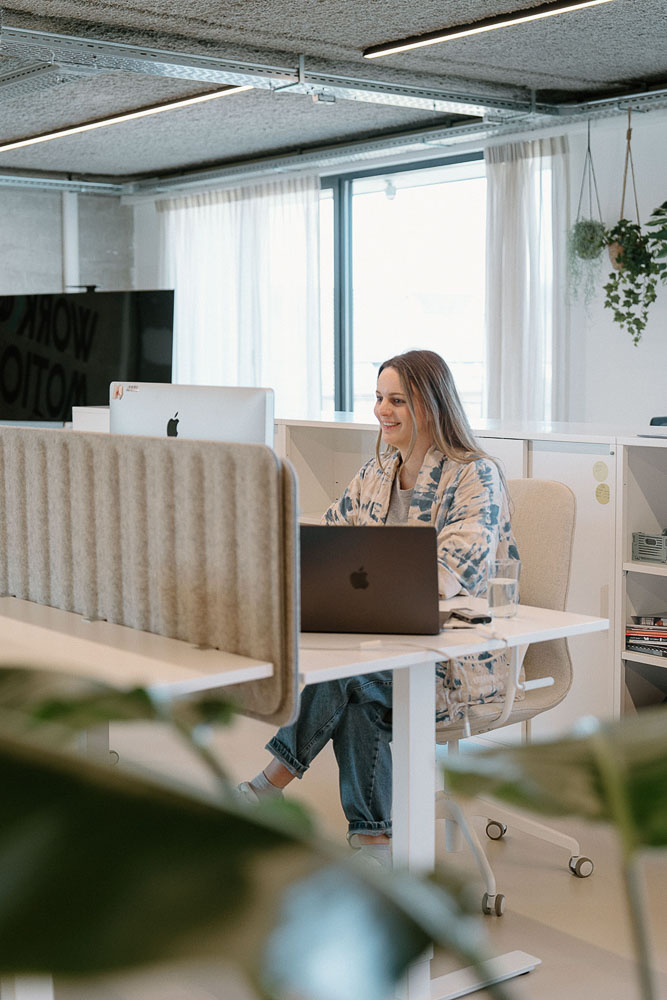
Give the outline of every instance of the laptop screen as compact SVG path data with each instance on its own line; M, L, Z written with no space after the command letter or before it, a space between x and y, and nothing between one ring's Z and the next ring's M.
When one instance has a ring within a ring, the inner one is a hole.
M300 528L301 556L301 630L312 632L346 632L433 635L440 631L437 562L437 532L432 526L320 526L303 524Z

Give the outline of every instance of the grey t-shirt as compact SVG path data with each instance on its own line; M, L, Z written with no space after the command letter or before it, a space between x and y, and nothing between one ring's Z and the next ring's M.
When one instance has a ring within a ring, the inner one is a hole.
M387 525L391 525L406 524L408 517L408 513L413 493L413 489L400 489L399 476L397 472L393 482L389 506L385 523Z

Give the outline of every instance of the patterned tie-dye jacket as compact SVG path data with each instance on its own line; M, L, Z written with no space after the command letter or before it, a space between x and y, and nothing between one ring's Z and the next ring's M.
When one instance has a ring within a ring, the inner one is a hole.
M433 446L426 455L415 484L408 516L408 524L434 525L438 534L438 572L441 597L448 598L460 594L483 595L486 585L485 563L490 558L519 558L511 532L508 503L496 464L488 459L479 459L463 464L449 459ZM506 656L488 653L437 664L436 721L440 723L461 719L465 714L465 706L497 700L505 693ZM393 481L399 467L400 457L398 452L383 459L384 472L375 458L368 461L360 470L339 499L325 513L323 520L325 524L380 525L385 522L390 502Z

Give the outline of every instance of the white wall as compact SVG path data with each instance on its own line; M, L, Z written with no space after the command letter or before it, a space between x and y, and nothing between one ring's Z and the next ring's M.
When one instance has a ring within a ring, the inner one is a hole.
M60 192L5 187L0 189L0 216L3 222L0 246L0 294L63 292L63 200ZM95 284L102 290L120 290L132 287L133 255L133 210L122 204L118 197L78 195L79 239L79 279L82 284Z
M604 309L602 287L610 270L605 256L600 272L599 289L587 311L583 302L574 302L571 311L571 333L573 349L572 400L571 420L627 426L631 429L642 429L654 415L667 415L667 285L659 283L656 302L650 308L648 323L639 345L633 347L631 335L614 323L610 309ZM641 220L644 224L651 212L667 199L667 111L632 114L632 147ZM626 137L627 115L620 114L615 117L591 123L591 145L604 223L609 226L618 221L621 203ZM586 134L584 128L570 131L572 208L571 217L575 219L586 148ZM636 222L631 191L626 193L625 217Z
M19 294L29 292L53 292L62 291L62 224L61 197L59 193L17 188L0 188L0 216L2 220L2 238L0 242L0 294Z
M133 208L134 220L134 270L133 275L134 287L138 289L157 289L161 287L159 280L159 236L158 217L154 201L148 200L143 200L134 204Z
M133 269L134 265L133 246L133 211L116 197L84 195L79 197L79 247L80 251L79 276L81 285L96 284L100 292L133 289Z

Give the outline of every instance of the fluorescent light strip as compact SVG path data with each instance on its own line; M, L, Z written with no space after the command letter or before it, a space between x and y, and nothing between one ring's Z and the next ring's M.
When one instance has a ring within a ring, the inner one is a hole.
M496 15L473 23L456 26L422 35L409 37L405 39L370 47L363 52L363 56L370 59L431 45L450 40L473 35L513 25L541 19L606 3L613 0L575 0L571 2L560 0L560 2L553 2L507 14Z
M202 103L230 95L253 89L250 85L230 87L229 88L135 111L125 113L104 119L83 124L0 145L0 152L4 152L34 145L44 142L109 126L114 124L138 119L188 106Z

